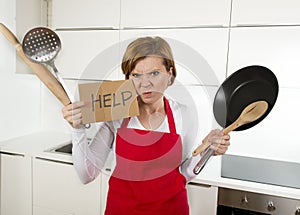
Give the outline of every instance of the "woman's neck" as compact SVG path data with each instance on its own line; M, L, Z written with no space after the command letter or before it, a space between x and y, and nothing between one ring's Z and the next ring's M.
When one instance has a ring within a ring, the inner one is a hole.
M140 122L144 127L148 129L153 130L157 129L162 123L163 122L166 115L163 97L162 98L158 100L154 103L150 104L143 103L142 101L139 102L140 116L139 114L138 118Z
M150 115L154 113L160 113L165 114L165 110L163 96L162 98L158 100L154 103L149 104L142 102L144 101L139 101L139 106L140 114L143 114Z

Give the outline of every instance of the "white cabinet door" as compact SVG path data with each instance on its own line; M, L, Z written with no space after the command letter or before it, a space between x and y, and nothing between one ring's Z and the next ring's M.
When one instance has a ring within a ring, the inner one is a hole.
M104 214L106 207L106 203L107 197L109 186L108 184L111 172L110 173L110 169L104 169L101 174L101 214Z
M201 184L194 183L190 183L187 185L188 199L190 210L190 214L193 215L198 215L202 214L207 215L215 215L217 211L217 204L218 188L213 186Z
M36 0L28 0L24 1L20 0L15 0L17 1L13 1L16 7L14 23L16 24L16 29L15 33L17 38L19 39L20 43L22 43L22 40L26 33L31 29L37 26L44 26L48 23L46 21L47 15L47 10L46 1ZM33 74L31 69L25 64L17 54L16 67L16 73L23 74Z
M240 26L255 25L293 25L300 24L300 15L299 11L300 5L300 0L262 0L233 0L232 7L232 17L231 22L233 26L242 25Z
M57 31L62 42L62 49L55 62L58 69L64 78L85 79L108 79L114 76L115 69L120 64L119 55L119 48L118 44L119 38L119 31L115 30L92 30L88 31Z
M279 86L279 92L277 100L273 109L265 119L257 125L248 130L231 133L231 145L227 153L249 156L296 162L300 161L297 154L299 146L295 140L295 136L298 132L298 126L300 119L298 112L300 101L300 76L299 72L300 68L300 63L299 59L300 53L300 26L290 26L288 27L272 27L264 28L260 27L244 28L235 28L231 30L231 40L229 52L228 70L230 74L239 69L245 66L254 65L260 65L265 66L272 70L278 78ZM285 149L284 154L282 151L282 143Z
M33 214L36 215L74 215L74 213L71 213L59 211L54 209L35 206L33 208Z
M85 185L82 184L79 179L72 164L39 159L34 159L33 166L33 199L34 215L49 214L60 214L65 215L69 214L84 215L100 215L100 177L89 184Z
M1 202L0 207L1 209L0 214L5 215L10 215L14 214L19 215L19 214L26 215L32 215L32 198L31 169L31 158L20 155L10 154L0 154L0 166L1 174L0 172L1 180L0 188L1 192Z
M112 172L111 173L112 169L113 157L113 152L111 152L108 157L103 168L101 172L101 214L104 214L106 207L106 203L109 186L109 179Z
M66 28L119 28L120 12L120 0L111 0L107 1L103 0L91 0L87 1L77 0L52 0L52 24L53 28L57 29Z
M177 69L177 76L176 80L183 84L218 85L224 80L226 72L226 62L228 42L228 29L222 28L200 28L196 29L172 29L164 30L160 29L154 30L121 30L120 35L121 41L120 45L121 57L124 53L125 49L129 42L139 37L146 36L159 36L165 38L169 43L172 49Z
M147 1L131 0L122 0L121 9L121 28L131 28L140 27L144 28L161 27L184 27L207 26L228 26L229 24L230 10L231 0L188 0L184 1L176 0L166 0L162 1L158 0Z
M280 87L293 87L300 88L300 63L299 59L300 53L300 26L294 26L292 27L274 27L262 28L264 27L235 28L231 30L231 35L229 53L228 70L229 74L245 66L252 65L259 65L266 66L274 72L278 79Z
M231 133L231 144L227 153L240 155L254 157L278 160L300 163L299 148L299 142L295 140L299 131L299 127L300 117L299 113L300 99L300 88L280 88L278 98L275 105L272 110L266 118L258 124L250 129Z

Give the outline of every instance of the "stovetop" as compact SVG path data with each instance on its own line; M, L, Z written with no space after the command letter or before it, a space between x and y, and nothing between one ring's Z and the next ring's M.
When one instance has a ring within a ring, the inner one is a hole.
M300 189L300 163L283 161L242 156L226 154L222 156L222 167L221 176L225 178L231 178L235 179L255 182L276 185Z

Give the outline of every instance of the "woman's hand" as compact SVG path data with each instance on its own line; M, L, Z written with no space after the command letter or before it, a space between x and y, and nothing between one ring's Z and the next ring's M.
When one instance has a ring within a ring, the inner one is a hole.
M203 141L208 141L210 144L210 148L214 150L215 151L214 155L221 155L225 153L227 151L230 144L229 139L230 141L230 137L228 134L224 134L221 130L217 129L216 129L214 130L213 130L207 135Z
M81 108L86 105L84 102L80 101L81 102L75 102L68 105L63 108L62 111L64 119L68 121L71 126L75 128L83 128L84 126L82 123L82 117Z

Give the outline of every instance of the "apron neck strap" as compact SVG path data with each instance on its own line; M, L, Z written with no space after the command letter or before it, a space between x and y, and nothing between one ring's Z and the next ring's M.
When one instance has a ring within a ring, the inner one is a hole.
M165 109L168 121L168 122L170 133L176 133L176 128L174 119L173 114L168 101L165 96L164 98L163 96L164 101ZM121 128L124 128L128 126L130 119L130 117L126 118L125 118L122 123Z
M168 101L166 98L167 97L164 97L164 101L166 114L168 119L168 122L170 133L176 133L176 128L174 119L173 114Z

